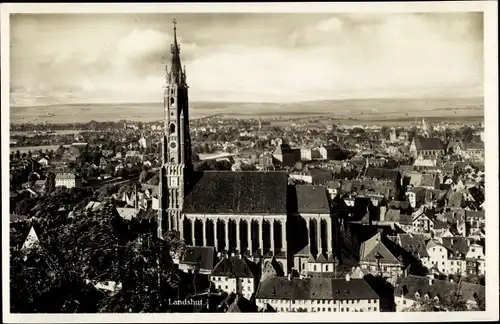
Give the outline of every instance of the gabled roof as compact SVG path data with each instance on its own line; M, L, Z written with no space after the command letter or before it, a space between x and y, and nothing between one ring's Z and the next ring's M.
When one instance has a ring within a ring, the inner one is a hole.
M27 236L22 246L22 249L29 249L39 244L40 241L36 230L34 226L31 226L31 227Z
M315 213L330 214L330 209L326 189L324 186L304 185L296 185L297 201L298 213Z
M360 251L360 261L371 261L376 262L374 261L380 260L385 262L389 262L400 263L400 262L394 255L386 246L382 241L382 236L380 232L361 244Z
M224 258L217 263L212 272L210 276L225 276L235 278L254 278L254 275L249 267L245 258L237 256L233 256L235 257Z
M453 237L445 237L441 238L443 245L451 251L455 253L459 253L464 255L467 254L468 250L468 246L467 239L464 237L460 236L457 236Z
M316 263L327 263L327 259L325 257L322 253L319 253L316 259Z
M130 220L138 215L139 212L140 211L135 208L123 208L117 207L116 209L120 217L124 218L122 219Z
M286 172L280 171L268 171L264 172L250 171L205 171L194 187L184 200L184 212L191 213L222 213L245 214L286 214L288 177Z
M306 246L296 253L293 255L296 257L307 257L311 256L310 245L306 245Z

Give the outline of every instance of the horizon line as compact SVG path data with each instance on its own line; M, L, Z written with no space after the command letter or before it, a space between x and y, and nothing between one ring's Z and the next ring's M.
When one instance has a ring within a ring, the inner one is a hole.
M351 98L312 99L310 100L284 101L237 101L227 100L229 101L221 100L194 100L189 103L213 103L236 104L302 104L320 102L350 101L373 100L448 100L471 99L484 99L485 95L477 95L475 96L428 96L414 97L410 96L406 97L373 97ZM128 101L102 102L97 101L93 102L72 102L64 103L42 104L15 104L9 103L9 107L40 107L63 106L90 105L131 105L136 104L140 105L149 104L162 104L162 101Z

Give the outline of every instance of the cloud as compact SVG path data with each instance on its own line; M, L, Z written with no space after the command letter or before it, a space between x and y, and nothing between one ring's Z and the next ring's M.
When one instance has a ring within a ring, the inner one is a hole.
M253 30L252 15L240 23L233 21L234 28L209 27L204 24L194 22L191 30L187 24L179 32L182 60L187 67L192 100L283 101L326 99L354 96L393 96L424 93L465 92L466 87L480 93L483 79L482 31L475 16L463 14L441 16L428 14L371 15L334 15L319 20L311 18L300 22L291 19L287 25L283 19L262 29L262 19L258 19ZM164 79L164 63L169 64L170 48L172 34L155 22L141 25L127 23L115 24L103 22L99 25L86 22L79 25L67 22L65 26L55 29L39 23L29 30L27 26L14 28L11 66L13 97L23 98L58 97L61 101L70 96L76 100L160 101ZM215 35L207 38L215 30L225 35L219 38Z

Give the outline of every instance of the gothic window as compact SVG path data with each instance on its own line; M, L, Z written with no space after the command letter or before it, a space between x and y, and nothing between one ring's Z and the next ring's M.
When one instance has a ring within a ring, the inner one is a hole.
M172 157L170 160L171 163L174 163L175 161L174 157L173 159Z
M170 99L170 103L171 107L174 106L175 102L175 100L172 96Z
M175 133L175 124L171 123L173 124L170 124L169 131L170 135L171 134Z

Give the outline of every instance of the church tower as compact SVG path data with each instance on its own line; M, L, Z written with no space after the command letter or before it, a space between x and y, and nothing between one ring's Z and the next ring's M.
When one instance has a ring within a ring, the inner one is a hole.
M166 66L166 83L164 89L163 105L164 109L164 132L162 140L162 165L160 169L158 224L157 236L162 238L165 231L170 230L182 231L181 221L181 215L188 177L192 168L191 142L189 128L188 93L188 87L186 83L186 69L181 67L180 48L177 41L176 28L176 22L174 18L174 42L171 46L171 59L170 70Z

